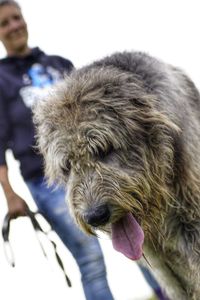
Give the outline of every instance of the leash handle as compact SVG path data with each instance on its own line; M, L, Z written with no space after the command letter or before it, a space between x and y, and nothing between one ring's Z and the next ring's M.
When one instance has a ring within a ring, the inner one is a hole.
M7 238L9 237L10 225L11 218L8 212L5 216L2 227L2 234L4 242L8 242L9 239Z
M7 241L5 242L4 243L4 252L7 260L9 264L13 267L15 267L15 263L14 254L11 246L9 242Z
M52 241L48 236L49 241L50 241L54 248L55 255L58 263L65 276L66 281L69 287L72 287L72 284L70 279L66 273L64 267L63 263L57 251L57 246L54 241Z
M15 263L14 254L11 246L9 241L9 237L10 225L11 218L9 214L10 213L7 213L4 219L2 227L2 235L4 242L4 252L7 260L9 264L13 267L15 267Z
M39 237L38 233L41 233L45 235L52 245L54 250L56 259L61 269L64 274L66 281L69 287L71 287L72 286L71 281L65 271L63 262L62 261L57 251L57 246L55 242L51 239L49 238L48 233L53 230L52 229L52 228L47 232L44 231L37 220L35 216L39 212L32 212L28 207L27 212L27 216L29 217L36 234L37 239L39 243L43 253L46 258L48 258L40 240ZM2 227L2 235L4 242L4 252L7 260L9 264L13 267L15 266L15 261L13 251L9 241L10 223L13 218L12 219L8 212L5 216Z

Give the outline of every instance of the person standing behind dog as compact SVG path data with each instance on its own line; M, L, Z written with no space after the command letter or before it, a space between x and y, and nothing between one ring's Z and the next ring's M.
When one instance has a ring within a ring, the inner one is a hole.
M0 1L0 39L6 50L8 56L0 61L0 180L7 202L9 214L13 218L26 215L27 207L26 202L18 195L14 191L9 181L5 153L8 148L12 150L14 156L20 163L21 174L31 193L39 210L47 220L74 257L79 267L82 277L82 283L86 299L89 300L114 300L108 284L106 274L106 269L102 252L98 240L84 235L75 225L70 217L64 200L65 194L63 190L52 187L47 187L43 173L43 166L42 158L35 152L33 147L35 144L31 108L36 99L44 96L50 86L62 79L65 73L69 73L73 68L73 64L68 60L58 56L51 56L47 55L38 48L31 49L28 45L28 37L27 26L18 3L11 0Z

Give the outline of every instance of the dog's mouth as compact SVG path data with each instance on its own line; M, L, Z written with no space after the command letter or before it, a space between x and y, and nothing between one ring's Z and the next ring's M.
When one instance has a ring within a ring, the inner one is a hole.
M112 240L113 246L115 250L120 252L130 259L132 260L136 260L140 259L143 253L142 248L144 240L144 233L141 227L136 220L132 213L126 213L123 217L116 222L112 223L111 230Z

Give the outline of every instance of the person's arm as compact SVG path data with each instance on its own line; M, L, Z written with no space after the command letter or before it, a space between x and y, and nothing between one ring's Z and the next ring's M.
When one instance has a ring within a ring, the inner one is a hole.
M4 192L7 202L8 207L8 211L9 215L13 218L15 218L19 216L25 216L27 213L27 205L26 203L20 196L15 193L10 183L8 176L8 169L6 165L0 165L0 182Z

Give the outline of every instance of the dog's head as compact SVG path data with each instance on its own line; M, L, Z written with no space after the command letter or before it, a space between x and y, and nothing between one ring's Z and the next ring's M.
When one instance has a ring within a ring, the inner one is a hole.
M147 93L145 88L139 80L130 73L124 73L112 67L104 67L98 68L93 66L76 71L49 97L48 101L38 104L35 110L34 117L37 128L37 136L39 148L44 157L46 174L51 182L58 182L65 185L67 189L67 199L70 205L72 215L83 230L89 233L94 233L98 229L111 233L114 247L133 259L138 259L141 255L141 249L145 232L150 234L161 221L163 216L161 212L169 196L168 187L172 178L173 158L173 134L178 128L163 114L158 111L158 100L155 95Z

